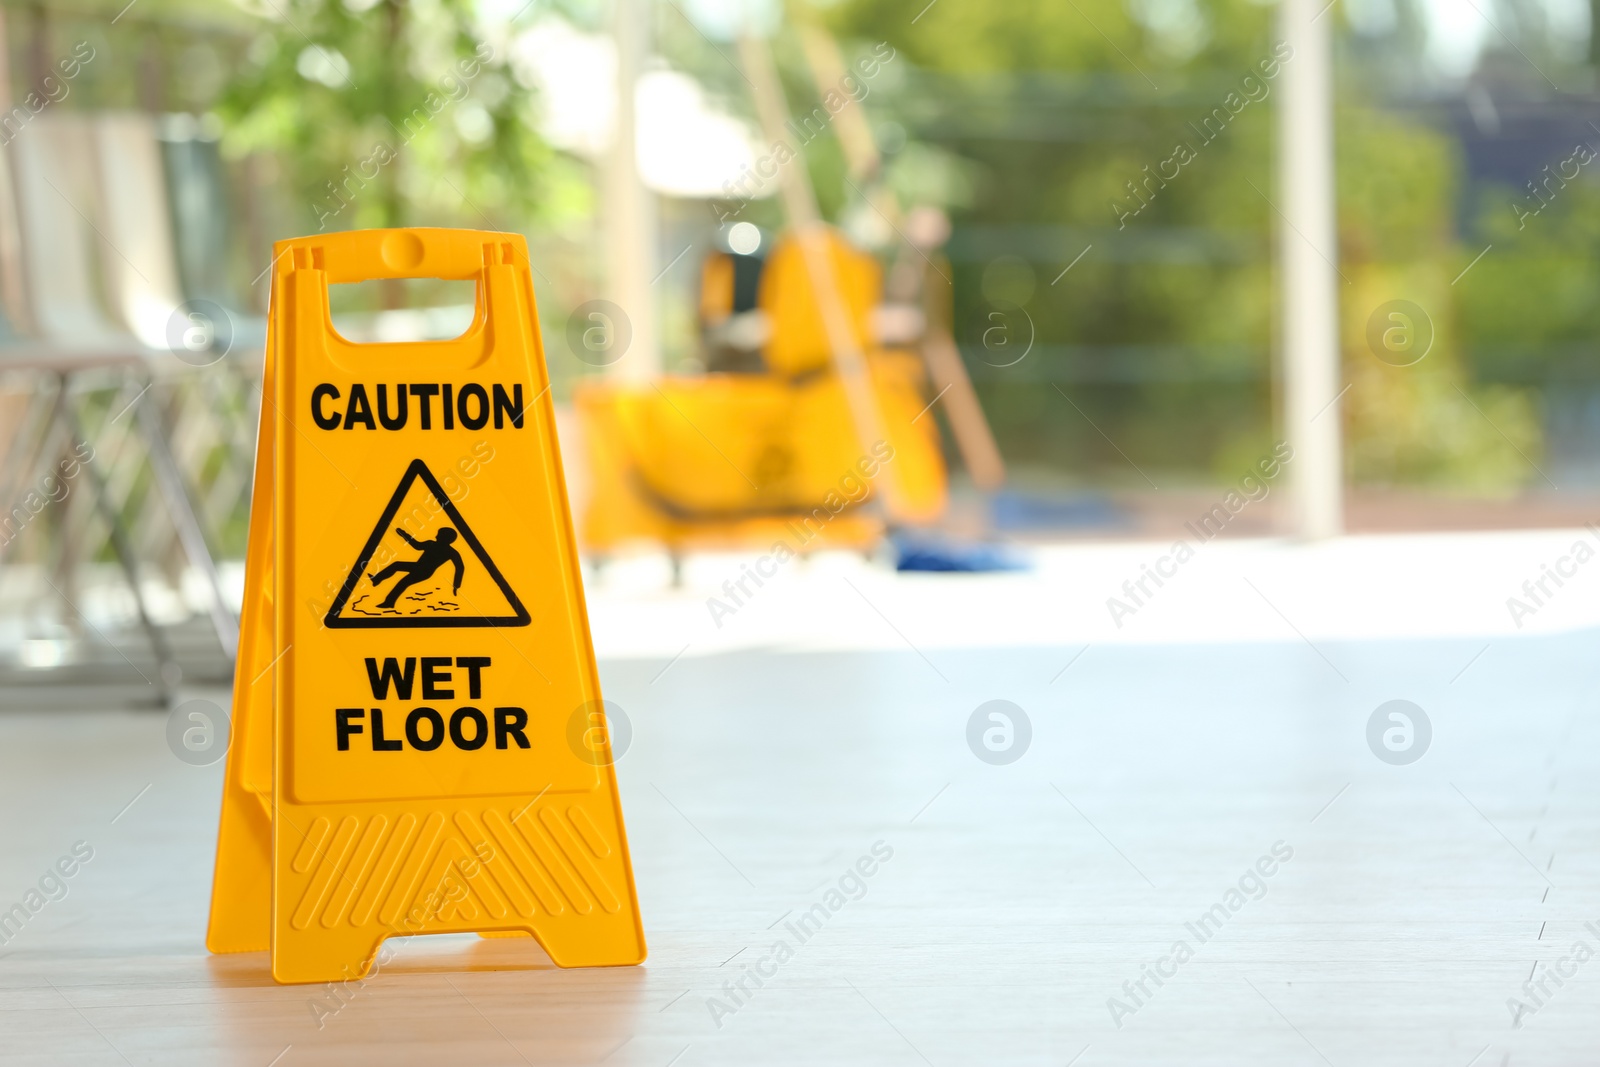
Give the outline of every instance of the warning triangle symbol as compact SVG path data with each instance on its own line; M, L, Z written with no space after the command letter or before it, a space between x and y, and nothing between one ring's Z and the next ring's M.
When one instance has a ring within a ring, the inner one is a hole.
M357 558L323 621L328 628L510 627L529 625L529 614L483 546L422 459L414 459L409 466Z

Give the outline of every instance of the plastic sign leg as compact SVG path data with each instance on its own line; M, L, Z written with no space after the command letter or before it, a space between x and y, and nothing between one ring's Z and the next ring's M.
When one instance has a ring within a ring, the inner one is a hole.
M231 744L227 757L207 940L209 950L218 953L265 951L270 947L271 824L272 668L276 657L272 598L273 458L274 420L271 404L262 403L251 502L239 650L235 666L231 723ZM269 344L263 370L263 397L274 396L274 358Z

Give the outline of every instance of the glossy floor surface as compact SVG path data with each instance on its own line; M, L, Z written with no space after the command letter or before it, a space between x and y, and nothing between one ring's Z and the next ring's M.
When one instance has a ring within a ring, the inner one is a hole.
M1593 1064L1600 1039L1600 729L1597 706L1600 574L1572 577L1535 627L1509 624L1505 600L1578 535L1533 538L1375 544L1319 556L1272 545L1202 551L1192 570L1115 627L1103 602L1162 545L1057 557L1030 576L901 578L857 563L799 573L715 628L703 603L722 578L680 593L630 591L620 574L603 579L593 595L604 682L633 729L617 765L651 956L639 969L560 971L529 942L415 938L363 985L279 987L261 955L209 957L202 948L221 767L190 767L172 755L159 712L23 711L0 714L0 912L47 881L44 903L0 949L0 1064L671 1064L1434 1065ZM46 873L75 848L93 855L59 883Z

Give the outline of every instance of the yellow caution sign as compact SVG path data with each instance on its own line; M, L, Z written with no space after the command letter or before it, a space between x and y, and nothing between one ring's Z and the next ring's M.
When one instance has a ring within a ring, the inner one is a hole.
M603 728L604 720L559 455L525 243L518 234L409 228L322 235L277 244L258 455L250 524L243 622L208 940L212 952L271 950L272 975L283 983L357 978L371 971L385 938L429 933L531 934L561 966L637 964L646 953L607 736L598 728L571 744L567 728L579 710ZM455 341L353 344L334 331L328 311L328 284L401 277L472 279L479 284L475 322Z

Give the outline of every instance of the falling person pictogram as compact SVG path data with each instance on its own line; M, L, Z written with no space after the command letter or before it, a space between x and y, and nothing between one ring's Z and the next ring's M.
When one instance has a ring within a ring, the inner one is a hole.
M393 609L400 596L405 590L428 579L448 560L454 565L453 594L459 594L465 570L462 557L451 545L457 539L456 531L448 526L440 528L433 541L419 541L399 526L394 531L413 548L421 551L422 555L414 561L395 561L377 572L368 575L369 581L376 587L397 573L405 573L406 577L394 585L386 597L378 606L383 609Z
M468 522L420 458L409 465L350 568L323 621L330 628L371 628L525 626L531 622L527 611ZM453 566L453 583L447 587L444 578L446 562ZM411 550L420 554L414 559L405 559Z

